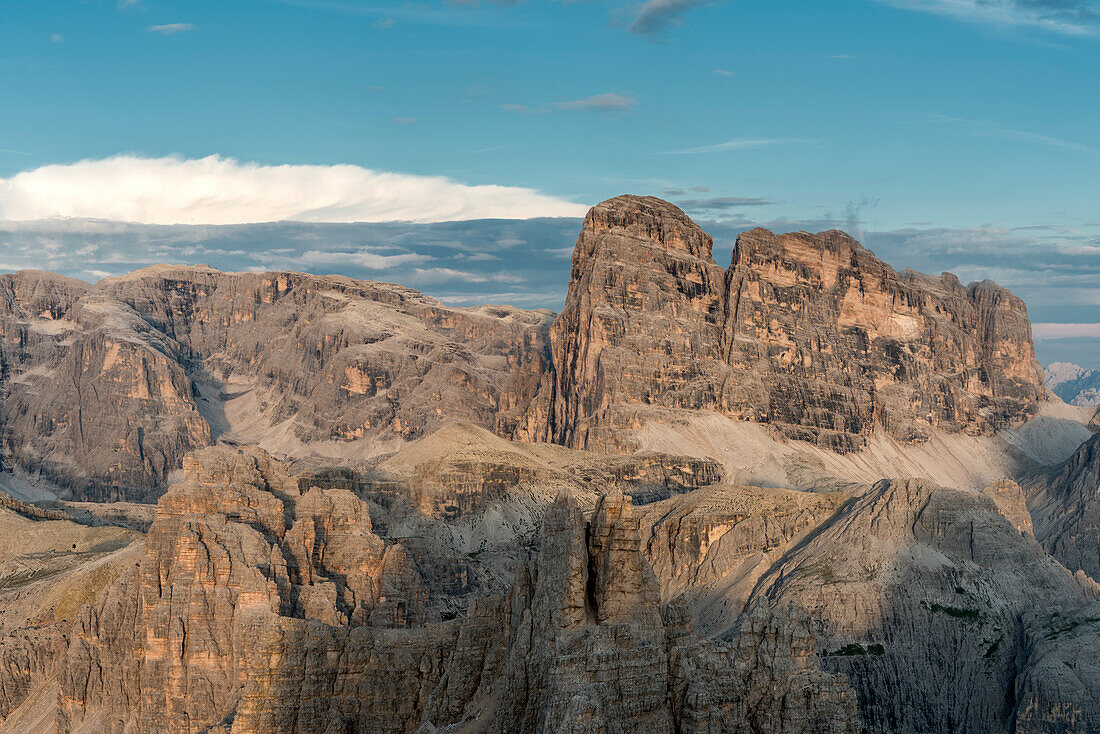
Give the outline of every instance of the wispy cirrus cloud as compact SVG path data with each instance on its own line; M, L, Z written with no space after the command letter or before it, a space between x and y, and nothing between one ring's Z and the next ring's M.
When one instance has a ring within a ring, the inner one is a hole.
M146 27L146 32L162 35L173 35L190 31L196 30L198 27L190 23L170 23L172 24L154 25L150 25Z
M1006 140L1082 152L1096 153L1100 151L1088 145L1044 134L1008 127L989 121L969 119L939 114L916 114L911 116L915 121L951 125L967 130L977 135L998 138Z
M745 207L773 205L779 203L760 197L715 197L706 199L681 200L676 202L681 208L695 210L725 210Z
M815 145L818 141L813 139L801 138L737 138L720 143L664 152L660 154L667 155L683 155L713 153L758 148L777 145L796 144Z
M626 29L630 32L641 35L656 36L665 31L670 27L682 23L686 13L693 9L713 4L711 0L647 0L632 8L631 13L631 19Z
M532 107L520 104L509 104L501 105L502 109L520 114L541 114L554 111L591 111L607 113L624 112L631 110L639 104L637 98L630 94L617 92L611 92L593 95L582 99L564 101L540 105Z
M465 185L440 176L424 176L377 171L353 165L264 165L215 156L197 159L118 157L36 168L0 180L0 220L28 220L58 217L84 217L153 224L227 224L289 220L321 222L446 221L486 218L525 218L543 216L582 216L586 207L524 188L493 185Z
M930 13L968 22L1005 27L1018 27L1033 28L1058 34L1075 36L1094 35L1100 30L1100 4L1092 0L876 0L880 3L906 10Z

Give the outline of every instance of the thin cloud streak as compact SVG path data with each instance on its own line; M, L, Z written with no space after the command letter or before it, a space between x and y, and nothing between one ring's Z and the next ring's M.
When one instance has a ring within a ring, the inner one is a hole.
M967 22L1010 28L1015 27L1032 28L1063 35L1076 36L1095 35L1100 27L1100 6L1088 0L876 0L881 4L905 10L929 13Z
M173 35L194 30L198 27L190 23L171 23L173 24L155 25L147 26L146 31L152 33L163 35Z
M629 94L617 92L610 92L590 96L586 98L545 104L535 107L519 104L509 104L501 105L502 109L519 114L542 114L554 111L591 111L607 113L623 112L630 111L638 105L637 98Z
M932 123L952 124L969 130L978 135L1013 141L1082 152L1097 153L1097 149L1087 145L1043 134L1003 126L989 121L975 120L933 113L913 115L915 119Z
M819 142L813 139L797 138L739 138L715 144L678 150L661 152L662 155L686 155L712 153L758 148L776 145L797 144L813 145Z
M697 199L677 201L677 205L682 208L703 210L730 209L744 207L773 205L779 203L759 197L715 197L707 199Z

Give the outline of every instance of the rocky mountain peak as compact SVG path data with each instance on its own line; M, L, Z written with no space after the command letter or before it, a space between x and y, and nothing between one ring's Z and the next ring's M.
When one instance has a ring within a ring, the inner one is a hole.
M651 196L622 195L605 201L593 207L585 218L581 238L582 242L595 244L601 242L599 235L607 233L636 240L639 245L681 251L702 259L711 259L712 239L680 209L667 201ZM594 236L586 239L585 233Z
M769 257L800 262L811 267L819 267L821 263L830 260L837 264L852 264L855 256L874 256L847 233L834 229L815 234L802 231L778 234L764 228L757 227L742 233L738 236L732 259L731 267Z
M515 432L517 438L551 440L577 448L632 449L631 434L669 409L714 411L735 419L767 424L785 436L842 452L858 451L877 429L905 443L924 443L935 431L989 434L1032 416L1043 394L1026 309L1021 300L996 284L983 282L964 289L949 273L937 278L909 272L900 275L843 231L777 234L758 228L740 234L727 272L710 258L711 240L675 206L651 197L629 196L604 201L589 212L575 250L567 304L550 328L551 364L536 397Z
M1100 406L1100 372L1071 363L1061 362L1053 362L1044 369L1044 385L1066 402L1072 405L1085 406Z

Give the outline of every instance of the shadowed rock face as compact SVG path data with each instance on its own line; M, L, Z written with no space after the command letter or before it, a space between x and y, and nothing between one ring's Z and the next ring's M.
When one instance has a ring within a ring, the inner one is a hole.
M1051 610L1066 614L1096 598L1096 584L1075 576L1047 555L1031 536L1014 528L990 499L978 493L938 488L922 480L883 481L843 510L817 534L788 555L760 581L748 606L785 607L789 603L814 614L824 669L845 674L858 695L863 723L870 732L968 732L1013 731L1013 691L1021 684L1033 691L1037 683L1022 684L1019 677L1033 656L1046 654L1021 621L1027 613ZM1040 705L1054 711L1060 703L1080 701L1076 693L1045 688Z
M1056 612L1032 613L1025 616L1025 663L1016 683L1015 697L1016 703L1015 734L1032 734L1100 730L1100 709L1096 704L1100 691L1100 603L1094 602L1076 609Z
M260 449L206 448L185 460L183 477L160 500L146 541L125 552L102 593L75 615L71 635L55 624L30 631L20 616L0 639L0 710L18 721L41 708L57 707L59 731L90 734L142 731L272 734L286 732L608 732L773 733L1045 731L1047 721L1073 726L1096 719L1090 646L1096 632L1096 583L1065 570L1007 518L1019 512L1019 491L1007 482L984 493L944 489L916 479L826 493L720 484L681 490L669 498L638 507L615 485L605 457L547 444L513 444L473 426L454 425L404 449L384 464L396 474L461 493L483 468L491 475L523 467L531 476L513 487L473 493L468 514L439 518L429 506L385 504L374 482L345 469L297 476ZM60 523L68 504L45 510L10 501L23 524ZM497 525L495 534L470 531L489 545L466 551L464 532ZM440 572L447 560L466 564L463 584ZM531 510L530 523L505 527L521 509ZM49 608L28 591L26 609Z
M936 279L908 271L900 275L842 232L775 234L758 228L739 236L729 271L724 272L711 260L711 239L675 206L651 197L622 196L602 203L590 210L574 251L572 276L565 308L551 328L552 367L516 436L578 447L611 449L630 444L624 430L640 427L659 408L715 410L735 418L770 424L786 435L839 451L858 450L877 425L904 442L921 442L935 429L987 434L1030 417L1043 393L1024 303L989 281L965 288L949 273Z
M346 731L409 732L446 727L472 732L647 731L791 733L859 731L854 696L842 676L822 673L806 617L767 610L749 617L727 645L694 634L684 605L660 606L659 582L640 550L640 521L627 497L618 491L601 497L590 521L566 494L547 511L536 556L520 566L507 595L480 598L463 621L425 626L420 575L396 545L374 535L365 503L348 490L312 487L305 491L266 453L217 448L200 451L186 463L186 478L161 498L141 559L80 614L61 665L58 725L61 732L200 731L264 734Z
M1100 578L1100 433L1083 444L1074 455L1061 466L1048 474L1040 476L1025 486L1028 507L1035 522L1035 535L1046 550L1071 570L1081 570L1094 579Z

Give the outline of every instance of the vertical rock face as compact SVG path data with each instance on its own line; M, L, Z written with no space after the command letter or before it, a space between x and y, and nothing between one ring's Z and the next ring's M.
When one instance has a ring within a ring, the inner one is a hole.
M369 514L347 490L310 488L302 493L290 476L262 452L214 448L200 452L186 464L186 478L162 498L141 559L80 614L60 669L59 731L87 734L151 731L253 734L446 731L495 733L588 731L777 734L858 732L855 696L842 676L822 672L806 616L760 609L724 644L694 634L687 608L679 602L661 607L657 580L640 550L640 520L624 494L615 491L601 499L590 521L565 494L547 510L538 553L519 568L508 595L479 598L464 620L424 626L417 610L416 570L388 561L400 547L373 536Z
M757 229L740 235L727 276L726 342L735 388L727 397L727 406L737 417L769 421L788 435L840 450L858 448L877 423L901 441L923 441L932 429L988 433L1029 415L1043 394L1024 302L989 281L963 288L952 274L934 278L907 271L900 275L843 232L775 234Z
M1034 537L1034 530L1031 516L1027 508L1025 498L1022 490L1016 482L1006 479L983 488L982 493L994 501L998 509L1020 532Z
M7 467L39 473L89 499L104 500L125 498L127 491L140 497L142 488L165 482L187 452L211 443L210 429L196 406L193 385L182 364L184 352L175 340L151 328L133 309L95 292L85 283L38 273L20 273L0 278L0 373L0 422L4 427L2 441Z
M642 511L642 545L645 556L661 581L662 599L672 599L682 594L692 604L696 623L707 632L720 632L728 628L741 612L759 578L809 532L823 523L851 498L841 492L813 493L781 489L715 484L647 506Z
M565 308L551 328L552 368L516 435L579 447L612 448L628 443L621 430L639 427L660 408L716 410L735 418L770 424L786 435L840 451L858 450L878 425L902 441L920 442L936 430L989 433L1030 416L1043 392L1023 301L990 282L963 287L950 273L934 278L910 272L899 274L843 232L775 234L759 228L739 235L729 270L724 273L710 258L710 238L673 205L648 197L623 196L593 207L575 247L571 282Z
M1025 617L1025 662L1016 683L1015 698L1016 703L1015 734L1053 734L1057 732L1100 731L1100 710L1096 705L1100 692L1100 603L1094 602L1079 608L1062 612L1032 613Z
M63 730L112 731L134 725L141 731L194 732L218 724L234 713L255 652L280 617L315 620L341 629L357 625L403 627L422 623L425 598L415 569L399 545L389 545L373 534L365 503L347 490L312 488L302 494L287 471L261 451L212 448L187 459L185 480L162 497L139 564L123 576L94 607L87 607L76 624L60 683Z
M1039 477L1025 487L1028 507L1034 520L1036 537L1046 550L1070 570L1081 570L1094 579L1100 578L1100 463L1100 433L1086 442L1060 467L1048 475Z
M620 493L603 498L591 522L586 523L574 504L562 497L546 515L542 547L536 560L519 574L504 606L504 652L482 656L481 684L459 719L447 720L431 708L426 716L432 725L457 725L460 730L496 732L715 732L858 732L853 696L843 677L821 673L806 619L763 612L745 624L729 646L694 635L682 603L659 609L656 579L639 552L638 520ZM477 672L451 668L435 693L449 700L448 687L477 677Z
M551 326L552 372L545 376L538 399L517 433L527 439L548 440L574 447L609 448L616 446L615 429L634 426L636 407L698 408L716 405L725 369L720 357L723 270L711 259L712 240L677 207L653 197L621 196L596 205L587 215L574 251L570 283L564 309Z
M989 499L978 493L937 488L922 480L882 481L785 558L758 583L749 607L783 608L790 603L816 616L824 669L844 673L858 695L864 725L870 732L970 732L1011 731L1015 714L1012 703L1022 660L1028 654L1021 617L1035 610L1071 610L1096 597L1094 585L1083 583L1043 552L1034 539L1014 528Z

